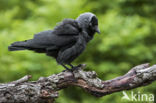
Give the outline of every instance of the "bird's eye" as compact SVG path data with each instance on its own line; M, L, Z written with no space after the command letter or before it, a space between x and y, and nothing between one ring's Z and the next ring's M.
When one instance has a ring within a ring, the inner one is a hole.
M92 22L91 23L90 21L89 26L92 26Z

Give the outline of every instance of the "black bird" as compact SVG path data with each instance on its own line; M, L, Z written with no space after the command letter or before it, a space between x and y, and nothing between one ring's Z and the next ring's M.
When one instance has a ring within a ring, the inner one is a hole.
M12 43L8 48L9 51L24 50L30 50L34 51L38 53L44 53L49 56L54 57L58 63L59 64L60 64L68 70L71 70L65 65L68 65L72 67L72 69L76 69L77 66L73 66L71 63L74 59L78 57L84 50L86 46L86 45L93 37L96 32L99 33L100 33L99 29L98 28L98 20L96 16L93 13L88 12L81 14L76 20L72 19L64 19L61 23L60 21L59 25L54 28L54 30L50 30L41 32L37 34L35 34L33 39L26 40L24 41L20 41Z

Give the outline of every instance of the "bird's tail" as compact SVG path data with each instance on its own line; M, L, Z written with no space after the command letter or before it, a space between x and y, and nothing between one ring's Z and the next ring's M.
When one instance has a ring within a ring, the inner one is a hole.
M28 49L26 47L27 41L20 41L12 43L9 47L8 45L8 50L11 51L23 50Z

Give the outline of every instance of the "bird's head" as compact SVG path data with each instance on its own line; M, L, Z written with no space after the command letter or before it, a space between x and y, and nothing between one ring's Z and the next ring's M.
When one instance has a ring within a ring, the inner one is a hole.
M87 31L90 35L90 32L92 36L95 32L100 33L100 31L98 27L98 20L96 16L97 15L92 14L94 13L87 12L86 13L80 14L80 16L76 19L78 23L81 28L87 30Z

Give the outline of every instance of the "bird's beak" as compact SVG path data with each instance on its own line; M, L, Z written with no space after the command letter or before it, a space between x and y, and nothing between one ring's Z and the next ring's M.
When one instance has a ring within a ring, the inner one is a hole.
M97 25L95 28L95 30L99 35L100 33L100 31Z

